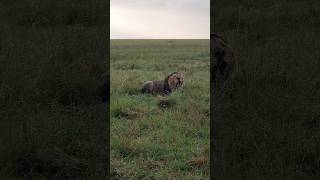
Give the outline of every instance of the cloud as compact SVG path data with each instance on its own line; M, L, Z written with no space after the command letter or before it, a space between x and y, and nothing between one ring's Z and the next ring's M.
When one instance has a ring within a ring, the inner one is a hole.
M113 5L130 6L139 6L137 7L146 6L157 6L161 5L159 6L166 4L167 0L111 0L111 3L109 3Z
M209 38L210 30L210 13L209 0L111 0L111 37L116 39L121 38L182 38L186 39L205 38Z

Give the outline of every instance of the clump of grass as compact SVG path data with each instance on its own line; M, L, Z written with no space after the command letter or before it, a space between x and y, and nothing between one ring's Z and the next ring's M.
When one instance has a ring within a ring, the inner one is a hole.
M173 108L176 104L177 103L176 100L166 97L164 97L158 96L157 99L159 108L161 108L163 110L170 108Z
M116 116L128 119L133 119L140 118L146 115L148 115L148 110L140 108L130 108L128 109L127 109L118 113Z
M209 160L207 156L194 156L189 160L188 164L192 167L196 167L207 166L209 165Z

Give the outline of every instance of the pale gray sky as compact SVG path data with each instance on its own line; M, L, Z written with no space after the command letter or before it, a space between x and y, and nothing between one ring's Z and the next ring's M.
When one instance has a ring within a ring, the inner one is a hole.
M111 12L110 23L110 39L210 39L210 0L110 0L110 7Z

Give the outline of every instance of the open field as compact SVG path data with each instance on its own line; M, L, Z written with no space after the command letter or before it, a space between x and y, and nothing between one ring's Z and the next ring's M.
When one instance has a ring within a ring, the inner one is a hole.
M209 45L209 40L111 40L111 100L110 104L111 122L111 172L114 178L135 179L208 179L209 175L209 138L210 134L209 127L210 112L209 103L210 98ZM166 76L176 70L185 74L185 86L165 98L151 96L140 93L140 88L144 81L151 80L162 80Z
M305 1L292 0L274 1L254 1L250 0L240 1L228 0L224 1L215 1L215 14L214 30L226 37L239 54L240 68L233 82L229 82L231 89L227 96L220 98L216 96L211 99L214 104L213 120L214 166L213 176L219 179L320 179L320 62L320 30L320 2L315 0Z
M105 25L106 13L102 1L69 0L63 1L54 1L48 0L38 1L20 0L14 1L2 0L0 4L0 19L1 23L0 30L0 86L0 179L56 179L102 179L105 175L106 168L107 106L101 103L101 97L97 94L97 88L101 83L99 79L102 73L108 72L106 56L107 38Z

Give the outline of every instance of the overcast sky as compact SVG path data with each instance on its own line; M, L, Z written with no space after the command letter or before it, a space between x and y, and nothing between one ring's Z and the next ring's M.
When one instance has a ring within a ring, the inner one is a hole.
M210 0L110 0L111 19L110 26L111 30L110 33L111 39L209 39L210 35Z

